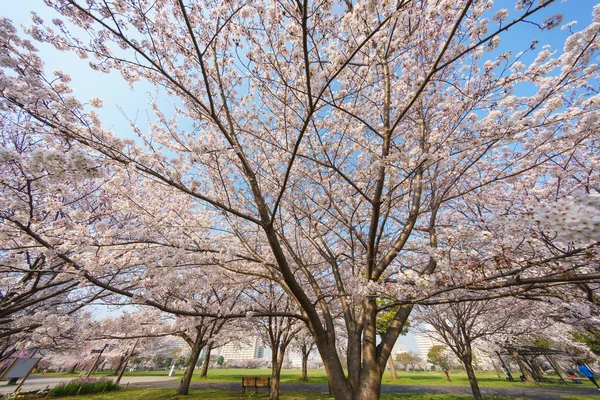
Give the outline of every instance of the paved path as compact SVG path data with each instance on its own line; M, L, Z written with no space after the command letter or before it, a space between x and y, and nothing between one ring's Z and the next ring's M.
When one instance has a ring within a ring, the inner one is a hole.
M22 391L42 390L49 386L51 388L61 383L68 382L76 378L66 378L51 376L33 375L30 376L22 387ZM122 385L130 384L130 386L136 385L138 387L151 384L153 386L145 386L148 387L164 387L162 385L174 380L178 383L177 378L173 378L161 376L124 376L121 380ZM3 394L11 393L15 390L16 386L6 386L4 380L0 385L0 393Z
M587 396L592 400L596 398L600 400L600 391L592 388L537 388L525 387L482 387L481 389L483 396L506 396L521 397L526 399L539 400L562 400L562 396L574 395ZM472 394L469 386L435 386L413 385L382 385L382 392L387 394L402 393L441 394L468 395ZM291 384L283 383L280 387L281 393L290 392L303 392L326 393L328 389L326 384ZM238 391L242 389L240 383L221 382L192 382L191 389L204 389ZM148 382L144 384L130 384L131 387L148 387L177 388L180 381L171 381L158 383L152 382Z

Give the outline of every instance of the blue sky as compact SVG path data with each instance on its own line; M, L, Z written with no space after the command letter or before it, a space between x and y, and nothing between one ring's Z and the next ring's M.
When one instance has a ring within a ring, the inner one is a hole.
M93 97L103 98L105 107L98 111L106 128L113 129L118 136L131 136L129 124L117 106L121 107L128 117L133 118L138 117L138 122L143 123L146 119L147 98L146 91L154 91L152 86L139 81L132 91L117 73L106 74L91 70L88 64L89 60L83 60L69 52L59 52L50 45L40 43L36 43L47 66L47 71L62 70L72 77L71 87L75 90L75 95L83 101ZM538 50L545 44L549 44L554 48L560 49L569 31L558 29L541 33L534 25L522 24L505 32L502 37L501 49L514 48L513 54L528 48L533 38L539 40ZM16 1L0 1L0 15L9 18L17 25L31 25L30 14L33 10L47 22L61 16L44 4L44 0L22 0ZM553 14L560 13L564 15L563 23L575 20L579 23L572 29L579 30L590 22L592 9L598 0L558 0L556 4L543 11L535 20L540 21ZM496 0L496 8L506 7L510 10L509 17L517 15L513 10L514 0Z

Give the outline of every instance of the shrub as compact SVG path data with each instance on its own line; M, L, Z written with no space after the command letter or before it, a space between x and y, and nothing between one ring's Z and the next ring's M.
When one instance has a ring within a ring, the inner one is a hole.
M72 380L69 382L58 385L52 389L51 394L52 397L57 397L74 395L78 394L88 394L112 391L120 389L120 386L105 377L99 378L79 378Z

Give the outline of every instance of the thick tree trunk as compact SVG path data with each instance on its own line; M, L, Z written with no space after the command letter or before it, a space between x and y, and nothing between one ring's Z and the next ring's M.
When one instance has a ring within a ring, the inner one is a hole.
M358 400L377 400L380 396L381 382L389 354L383 360L383 364L380 364L380 356L377 350L377 335L376 328L377 306L374 298L368 298L364 303L365 322L363 336L362 367L360 377L360 384L359 388L354 388L354 394L353 399Z
M178 395L185 395L189 394L189 388L193 373L199 358L200 353L205 343L198 339L193 345L189 363L186 368L186 370L183 378L182 378L180 386L177 392Z
M335 399L338 400L352 400L352 391L345 374L339 356L335 347L335 337L333 333L327 333L322 336L320 335L315 337L318 350L322 358L329 382L330 387ZM350 361L347 363L350 365Z
M316 344L323 361L327 374L332 392L336 400L378 400L380 395L382 376L391 350L410 314L412 307L403 307L394 319L378 346L376 340L377 336L376 327L377 306L375 300L367 300L363 314L365 319L364 332L362 336L353 332L349 332L348 345L348 377L347 379L336 349L336 340L334 331L322 332L314 335ZM319 331L313 327L313 331ZM353 379L353 375L359 376Z
M472 364L472 356L468 355L462 360L468 377L472 392L474 400L481 400L483 399L475 374Z
M368 363L370 364L365 364L361 372L361 386L354 390L353 400L378 400L380 396L381 383L383 372L379 367L377 363Z
M301 350L302 354L302 372L301 381L305 381L304 382L308 381L307 370L307 365L309 352L307 348L309 346L304 345Z
M202 365L201 373L200 377L206 379L207 379L207 374L209 366L211 353L211 350L210 345L207 349L206 355L204 361Z

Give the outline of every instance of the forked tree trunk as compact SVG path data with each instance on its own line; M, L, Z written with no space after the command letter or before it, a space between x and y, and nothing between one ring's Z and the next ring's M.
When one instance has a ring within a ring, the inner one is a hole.
M352 385L350 379L347 379L336 354L328 354L325 352L320 352L323 360L328 359L324 364L328 377L331 390L336 400L379 400L383 373L386 365L380 366L376 358L369 357L370 361L365 361L362 365L358 379L358 384ZM349 367L357 362L349 356L348 363ZM336 363L339 368L331 368L336 366ZM374 345L371 349L375 350Z
M474 369L472 365L472 358L470 355L466 355L463 359L463 364L468 377L474 400L483 400L483 399L476 377Z
M189 388L195 367L198 361L200 353L205 344L202 340L197 340L193 345L189 363L186 368L184 376L181 381L180 387L177 392L178 395L185 395L189 394Z
M377 334L376 330L377 306L376 302L374 298L370 298L364 302L364 311L366 316L364 329L362 337L363 338L362 355L362 368L360 372L360 384L358 388L354 387L354 394L353 399L360 400L379 400L382 378L389 355L384 359L382 364L379 363L380 357L377 347Z
M203 363L202 366L200 377L206 379L207 379L207 374L209 366L210 359L211 353L211 347L209 346L207 350L205 358Z
M327 374L332 392L336 400L378 400L380 396L382 378L391 350L405 323L410 313L411 308L407 307L389 329L382 340L387 346L378 348L376 326L377 306L375 300L367 300L364 315L368 316L362 336L353 332L349 332L347 357L348 367L348 379L334 345L336 343L334 333L326 333L322 335L315 335L316 344L323 361ZM380 363L380 353L387 354L385 359Z

